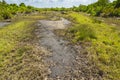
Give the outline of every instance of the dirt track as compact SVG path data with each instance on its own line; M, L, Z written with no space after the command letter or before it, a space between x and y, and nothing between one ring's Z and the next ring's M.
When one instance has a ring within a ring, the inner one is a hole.
M101 77L99 75L99 71L96 69L95 69L94 65L89 64L89 62L86 56L80 53L82 49L82 47L80 46L76 46L68 45L69 42L62 39L56 35L54 34L54 30L59 29L64 29L68 27L67 25L71 23L70 22L63 18L62 19L57 21L41 20L38 23L39 28L36 33L37 33L37 36L41 38L40 39L39 41L40 45L50 52L50 56L46 57L44 60L45 63L48 64L50 71L51 72L46 79L51 80L101 80Z

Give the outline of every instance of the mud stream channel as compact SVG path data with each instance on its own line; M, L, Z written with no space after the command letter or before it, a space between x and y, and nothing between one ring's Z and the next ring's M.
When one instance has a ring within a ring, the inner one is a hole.
M6 26L7 25L11 23L9 22L0 22L0 28Z
M92 69L89 68L88 66L89 66L87 58L79 54L78 53L75 48L72 46L71 45L68 45L69 42L64 40L56 35L55 35L54 30L56 30L56 29L64 29L70 27L68 26L71 23L67 20L63 18L61 20L58 20L59 21L41 20L38 22L39 29L40 31L38 31L39 33L38 33L40 37L40 39L39 42L41 46L43 47L50 52L50 56L49 56L45 58L45 61L49 65L49 68L51 73L48 75L48 79L45 80L92 80L93 78L94 80L101 80L95 77L97 77L95 74L92 75L93 72L92 72ZM78 60L76 60L78 56ZM94 77L97 79L94 79ZM79 55L79 56L78 55ZM92 76L92 77L91 77Z

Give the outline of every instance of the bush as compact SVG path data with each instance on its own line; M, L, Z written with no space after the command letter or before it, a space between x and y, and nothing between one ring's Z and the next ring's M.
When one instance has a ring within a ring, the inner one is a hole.
M3 20L3 18L0 13L0 20Z
M2 13L2 16L4 19L8 19L12 18L12 14L6 11Z
M99 23L99 24L103 22L94 18L93 19L93 23Z
M81 41L85 40L96 39L95 33L91 26L87 24L81 24L77 25L69 30L71 31L69 32L74 33L74 37L75 41Z

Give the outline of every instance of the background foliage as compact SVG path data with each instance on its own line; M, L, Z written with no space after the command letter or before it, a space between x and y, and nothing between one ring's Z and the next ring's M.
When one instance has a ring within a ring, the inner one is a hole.
M79 12L80 11L86 12L94 16L98 16L109 17L107 16L113 17L114 16L119 17L120 15L120 0L116 0L111 3L109 0L98 0L98 1L94 3L87 6L85 5L81 5L78 7L73 7L72 10L75 11Z
M7 19L9 19L13 17L13 15L17 15L23 13L28 13L26 14L33 12L37 10L38 9L31 6L27 6L23 3L19 4L21 5L13 4L8 4L3 0L4 1L0 1L0 20Z

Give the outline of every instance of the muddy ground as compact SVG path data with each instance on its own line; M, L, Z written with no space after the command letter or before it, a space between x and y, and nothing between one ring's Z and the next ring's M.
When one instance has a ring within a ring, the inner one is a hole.
M32 50L28 50L25 55L24 54L21 60L16 62L13 55L12 57L11 55L11 59L9 62L5 67L1 69L2 71L0 78L2 80L102 80L102 72L97 69L94 64L89 61L87 53L85 49L80 45L76 45L70 44L70 42L62 37L58 36L55 32L57 30L63 30L70 27L71 22L63 18L62 18L59 20L54 21L50 20L39 20L34 26L36 27L33 33L34 33L34 39L33 39L28 42L21 43L20 45L25 45L32 46Z
M54 33L54 29L55 30L65 29L68 28L71 23L71 22L63 18L60 18L62 19L56 21L46 20L42 20L38 21L38 30L36 30L36 34L39 38L39 42L40 46L45 48L49 53L49 56L45 57L44 59L44 63L48 65L49 69L47 70L50 70L50 74L47 75L46 80L102 80L102 75L100 75L100 71L95 67L95 65L90 62L87 56L88 55L83 53L86 53L82 46L72 45L69 44L70 42L66 40L65 40Z
M9 24L11 23L9 22L0 22L0 28Z

